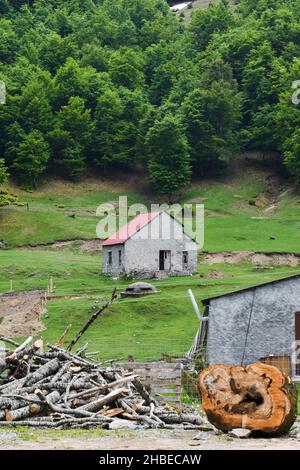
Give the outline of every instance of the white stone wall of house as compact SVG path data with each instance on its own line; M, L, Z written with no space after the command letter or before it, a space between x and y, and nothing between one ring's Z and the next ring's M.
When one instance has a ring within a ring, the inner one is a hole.
M146 273L150 277L161 271L169 275L189 275L197 271L197 253L195 249L191 251L186 250L186 244L173 241L172 243L164 241L153 241L147 242L140 240L133 243L129 240L126 244L125 249L125 272L128 274L134 274L140 272ZM164 269L160 269L160 251L168 251L171 253L167 257L165 264ZM183 262L183 251L187 251L187 255L185 255L186 263Z
M107 275L112 276L118 276L125 273L124 260L124 245L114 245L110 246L102 246L102 272Z
M188 275L197 271L197 243L191 240L188 236L183 233L182 225L177 221L171 218L167 214L163 213L134 235L125 243L124 264L126 274L133 274L142 272L150 277L161 271L168 275ZM166 254L164 269L160 269L160 251L170 252Z

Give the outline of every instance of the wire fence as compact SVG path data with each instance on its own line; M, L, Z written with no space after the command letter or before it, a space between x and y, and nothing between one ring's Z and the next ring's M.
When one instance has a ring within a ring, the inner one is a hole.
M109 361L111 360L116 361L129 362L133 361L138 362L169 361L179 361L185 357L192 344L192 339L188 338L184 339L178 339L163 337L148 339L141 338L133 335L130 337L121 337L117 339L113 339L110 337L101 337L101 339L96 347L97 351L93 352L93 358L99 362Z

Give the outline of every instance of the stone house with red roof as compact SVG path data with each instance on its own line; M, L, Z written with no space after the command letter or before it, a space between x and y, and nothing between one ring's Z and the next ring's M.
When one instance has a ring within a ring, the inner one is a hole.
M197 261L198 243L185 232L184 227L178 220L168 213L164 211L160 211L139 215L132 220L117 232L104 241L102 245L103 269L104 274L112 276L117 276L125 274L140 278L148 278L181 275L190 275L197 271Z

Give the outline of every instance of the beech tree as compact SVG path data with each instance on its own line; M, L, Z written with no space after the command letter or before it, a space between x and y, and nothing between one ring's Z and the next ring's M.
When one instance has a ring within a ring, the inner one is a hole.
M162 119L157 120L147 134L145 143L149 157L149 161L148 165L150 180L152 181L159 192L168 196L170 202L178 191L190 181L191 173L189 146L180 117L168 114Z
M47 163L50 156L50 149L48 143L45 141L41 132L37 130L34 130L26 135L24 139L18 147L16 158L14 159L12 167L22 182L29 184L33 187L36 187L38 182L38 178L45 172Z

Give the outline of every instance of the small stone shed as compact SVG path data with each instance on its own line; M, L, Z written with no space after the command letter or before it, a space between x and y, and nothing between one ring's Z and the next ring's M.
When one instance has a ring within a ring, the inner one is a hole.
M208 321L202 323L198 337L198 346L206 350L208 364L220 363L230 365L246 365L259 360L268 356L285 357L291 362L293 376L300 377L300 367L298 363L300 359L300 273L288 277L226 294L208 298L202 301L205 307L205 316L209 317Z
M117 276L122 274L126 274L141 278L148 278L157 277L162 274L166 276L175 275L189 275L197 271L197 255L198 245L196 241L186 234L183 226L178 220L168 213L164 211L158 211L139 215L113 235L103 242L102 246L103 266L103 273L112 276Z

